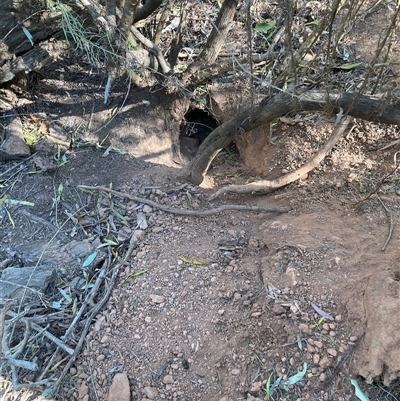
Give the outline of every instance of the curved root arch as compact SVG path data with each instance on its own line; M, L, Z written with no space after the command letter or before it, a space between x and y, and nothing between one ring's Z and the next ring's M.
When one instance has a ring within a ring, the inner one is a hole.
M392 102L371 96L361 95L354 93L335 94L317 91L311 91L297 96L293 96L284 93L280 93L265 99L252 110L248 109L237 115L231 120L221 125L210 134L200 147L196 156L189 165L189 180L198 185L202 183L212 161L221 150L229 145L235 137L283 116L292 111L325 111L329 113L338 113L341 108L345 115L363 119L369 121L400 125L400 101ZM344 131L349 121L347 117L338 124L330 138L314 158L300 169L273 181L263 181L246 185L232 186L221 188L212 198L228 192L247 193L266 193L286 185L296 180L317 166L336 143Z

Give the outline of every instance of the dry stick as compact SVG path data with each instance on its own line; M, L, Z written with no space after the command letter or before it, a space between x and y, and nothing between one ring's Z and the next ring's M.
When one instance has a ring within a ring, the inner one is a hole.
M57 380L52 387L52 395L56 392L61 383L63 379L78 356L81 350L83 344L86 339L86 337L93 319L99 312L103 307L108 300L115 283L119 269L120 265L116 265L112 270L112 274L109 286L106 292L103 297L95 306L91 311L87 318L79 340L75 348L74 354L71 357Z
M6 302L1 301L2 306L3 306L1 310L0 311L0 355L2 355L2 341L4 330L5 322L5 318L6 314L10 308L11 307L11 303L6 301Z
M221 188L213 195L208 200L213 200L219 196L226 193L253 194L266 194L272 192L277 189L287 185L297 180L315 168L324 159L326 155L338 141L352 119L351 117L345 116L342 120L335 128L329 139L318 152L313 159L308 162L300 168L292 172L274 180L266 180L244 185L229 185Z
M369 199L372 195L376 193L389 177L393 175L400 166L400 163L396 165L395 168L384 177L383 177L381 181L375 189L365 198L359 203L364 202Z
M22 318L18 319L23 323L25 323L25 321L29 321L31 326L34 330L39 332L53 342L59 347L63 349L68 354L72 355L74 351L69 346L49 332L36 323L31 321L31 319L22 317ZM18 316L18 314L10 310L6 312L6 315L14 318Z
M93 190L107 192L117 196L137 202L146 204L166 212L179 215L200 216L207 216L217 214L224 211L229 210L251 211L256 212L283 213L288 212L293 209L291 207L275 208L268 208L255 206L235 205L223 205L216 208L201 211L180 209L169 207L148 199L135 196L125 193L117 191L101 186L94 186L78 185L79 189L95 191Z
M382 248L381 249L382 253L386 248L391 238L393 233L394 225L393 217L391 212L383 202L379 196L378 194L377 196L378 198L383 207L386 211L389 216L390 220L390 226L388 236Z

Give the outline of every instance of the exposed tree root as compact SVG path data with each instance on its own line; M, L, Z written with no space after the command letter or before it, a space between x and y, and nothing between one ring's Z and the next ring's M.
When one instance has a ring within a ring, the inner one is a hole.
M200 146L196 156L189 165L190 172L189 180L198 186L203 181L211 163L219 152L230 144L234 138L296 110L301 111L324 111L331 114L336 113L342 108L347 115L369 121L400 125L400 101L395 99L381 99L377 97L362 95L355 93L330 93L318 91L309 91L298 95L283 93L278 93L261 101L254 109L250 108L238 114L231 120L223 124L213 131Z
M266 194L291 183L301 178L315 168L324 159L327 154L339 140L352 118L347 116L348 117L343 118L335 128L332 133L329 139L311 160L298 169L274 180L265 180L244 185L229 185L221 188L209 198L212 200L223 194L228 193L251 194Z

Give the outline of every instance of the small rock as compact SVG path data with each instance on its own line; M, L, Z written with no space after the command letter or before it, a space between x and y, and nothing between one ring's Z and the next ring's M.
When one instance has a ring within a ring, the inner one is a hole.
M324 369L328 367L329 365L330 367L331 362L327 356L324 356L319 362L319 366Z
M250 315L253 317L258 317L262 315L262 312L255 312Z
M313 363L316 365L318 365L320 360L320 355L318 354L314 354L313 357Z
M177 364L171 364L171 368L174 370L178 370L179 369L179 365Z
M139 241L143 240L145 235L145 231L141 230L140 231L139 229L134 231L133 236L137 241Z
M252 393L257 393L261 391L262 382L261 381L257 381L257 382L252 383L250 391Z
M158 227L153 227L152 230L153 233L160 233L165 230L164 229L163 227L156 226Z
M159 304L164 303L165 299L164 297L156 294L151 294L150 297L153 303Z
M108 342L109 338L109 336L105 334L101 339L100 342L103 344Z
M232 369L231 371L232 375L236 375L235 376L240 374L240 369Z
M299 330L303 333L309 333L310 331L310 330L307 324L301 323L299 325Z
M143 388L142 392L148 399L153 400L157 397L158 393L158 391L156 388L147 386Z
M342 316L340 315L336 315L335 317L335 321L339 322L340 320L341 322Z
M351 336L350 339L351 342L356 342L358 339L358 337L356 336Z
M314 345L319 348L321 349L323 347L323 343L320 341L314 341Z
M336 350L332 348L329 348L325 351L327 351L327 353L334 357L338 356L337 355L337 351Z
M222 310L218 310L218 314L222 316L225 312L225 310L221 309Z
M173 384L174 382L174 378L170 375L165 375L162 380L163 383L166 384Z
M321 373L320 377L319 375L319 379L322 383L323 382L326 380L326 374L325 373Z
M81 399L88 395L89 389L85 381L83 381L78 391L78 398Z
M71 367L69 372L72 376L76 375L77 371L78 370L74 367Z
M272 309L273 313L277 315L282 315L286 313L286 310L281 305L277 304L275 304Z
M152 320L150 316L146 316L148 317L145 317L145 321L146 323L150 323Z
M114 377L111 385L109 391L107 401L130 401L131 396L130 389L129 381L127 375L124 373L117 373Z
M144 213L146 213L147 214L152 212L154 210L148 205L144 205L143 209L142 209Z

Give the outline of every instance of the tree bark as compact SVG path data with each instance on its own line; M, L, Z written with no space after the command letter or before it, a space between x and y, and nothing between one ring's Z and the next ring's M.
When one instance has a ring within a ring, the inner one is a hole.
M224 43L225 43L227 35L231 27L238 3L238 0L225 0L223 3L218 15L215 25L213 28L211 33L208 38L207 42L196 61L189 66L182 76L182 80L185 85L191 84L193 86L191 79L194 74L205 66L215 62Z
M310 91L295 97L285 93L280 93L264 99L254 110L248 109L240 113L231 120L223 124L213 131L200 146L196 156L189 165L189 180L198 185L203 181L212 161L221 150L229 145L235 137L283 116L292 111L325 111L329 113L338 112L341 107L345 114L365 120L389 124L400 125L400 99L391 101L375 97L350 93L339 94L316 91ZM252 114L253 118L249 119Z

